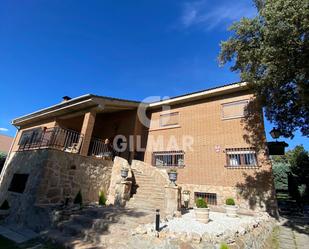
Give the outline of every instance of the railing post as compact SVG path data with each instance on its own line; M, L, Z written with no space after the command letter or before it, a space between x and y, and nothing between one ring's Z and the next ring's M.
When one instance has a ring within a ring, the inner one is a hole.
M82 135L84 135L83 141L80 152L81 155L87 156L91 139L94 126L95 122L96 113L95 110L88 111L90 112L85 113L82 127L81 132Z

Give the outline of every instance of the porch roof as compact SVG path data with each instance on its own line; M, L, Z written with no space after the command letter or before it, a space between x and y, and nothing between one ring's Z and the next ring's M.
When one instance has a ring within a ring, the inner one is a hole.
M129 110L136 109L140 102L127 100L95 95L91 94L87 94L82 96L71 99L49 107L37 111L17 118L12 121L12 125L19 126L24 125L38 121L48 118L51 118L69 114L83 113L90 109L94 108L98 112L112 112L124 110Z

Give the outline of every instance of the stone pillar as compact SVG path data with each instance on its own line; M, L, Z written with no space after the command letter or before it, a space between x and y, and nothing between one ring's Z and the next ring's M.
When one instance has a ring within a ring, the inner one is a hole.
M95 122L96 113L94 110L88 111L90 112L85 113L82 127L81 132L84 136L83 141L80 152L81 155L87 156L88 154L89 147Z
M181 206L181 187L179 186L167 185L169 186L165 186L165 211L166 215L174 215L176 212L180 210Z
M132 185L132 182L127 180L124 180L119 183L116 184L116 192L114 204L120 206L125 206L127 200L128 201L130 198L131 189Z

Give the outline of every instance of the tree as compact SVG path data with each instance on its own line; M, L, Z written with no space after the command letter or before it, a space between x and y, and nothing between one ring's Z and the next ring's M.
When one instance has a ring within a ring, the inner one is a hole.
M231 71L240 72L241 79L247 82L264 108L266 117L269 120L280 130L283 136L288 137L293 137L293 133L299 128L304 136L309 136L309 34L309 0L254 0L257 11L257 16L253 18L244 18L238 22L234 23L229 29L234 33L228 40L221 43L221 51L219 57L219 61L222 65L232 61Z

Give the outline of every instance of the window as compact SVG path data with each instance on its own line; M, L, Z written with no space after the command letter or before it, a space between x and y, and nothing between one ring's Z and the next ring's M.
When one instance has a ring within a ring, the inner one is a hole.
M257 162L256 153L253 148L230 148L226 150L227 166L229 167L248 166L257 166Z
M208 193L200 192L196 192L194 193L195 197L195 202L197 198L202 198L208 203L206 204L213 205L217 205L217 194L215 193Z
M20 139L18 144L20 145L33 144L39 143L41 141L43 133L43 129L41 128L36 128L34 129L23 131Z
M166 152L153 152L153 166L184 166L184 152L182 151L170 151Z
M245 116L245 113L246 107L249 102L249 100L240 100L242 101L238 101L227 103L222 104L222 119L229 119L236 118L240 118Z
M174 113L162 114L160 116L160 127L162 127L174 125L178 125L179 123L179 113L177 112L172 112Z
M20 193L23 193L25 189L29 174L14 174L10 185L8 191Z

